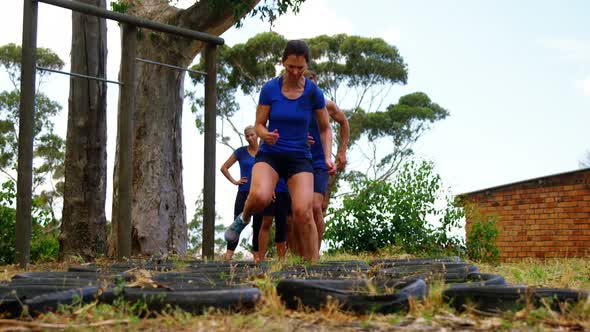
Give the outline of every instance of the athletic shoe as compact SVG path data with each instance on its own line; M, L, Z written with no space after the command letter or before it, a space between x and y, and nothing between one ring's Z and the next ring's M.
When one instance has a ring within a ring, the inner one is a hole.
M242 218L242 213L240 213L235 219L233 223L227 228L224 234L224 237L226 241L232 243L238 241L239 239L240 234L245 227L247 226L248 222L244 221Z

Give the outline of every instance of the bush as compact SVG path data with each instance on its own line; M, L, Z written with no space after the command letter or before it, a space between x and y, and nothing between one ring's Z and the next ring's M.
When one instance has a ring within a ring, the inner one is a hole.
M432 163L427 162L409 162L403 166L398 175L393 181L379 181L362 179L352 182L352 192L343 198L343 207L336 209L330 209L324 237L331 250L344 251L355 253L367 251L373 252L386 247L397 246L409 253L439 253L449 248L456 250L461 247L462 241L457 237L450 235L451 229L458 228L463 216L462 210L453 204L449 197L444 197L440 175L434 174ZM435 227L427 222L427 217L436 219L439 224ZM446 204L443 208L437 206L442 198Z
M39 261L54 260L58 258L59 248L57 221L52 218L48 210L39 197L34 197L32 203L32 218L31 253L31 262ZM14 181L10 180L2 184L2 189L0 192L0 264L12 264L15 260L15 251L16 241L15 237L16 215L16 211L13 207L16 201L16 193Z
M467 209L472 221L471 228L467 235L466 250L467 255L471 260L482 262L495 264L499 262L499 250L497 244L497 239L499 232L496 225L497 221L495 216L490 215L484 216L478 211L472 207L468 207Z

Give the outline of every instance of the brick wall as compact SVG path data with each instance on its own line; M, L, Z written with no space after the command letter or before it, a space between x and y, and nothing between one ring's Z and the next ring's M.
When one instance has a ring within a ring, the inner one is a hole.
M464 202L477 209L482 216L495 216L499 232L498 243L501 261L517 261L527 257L537 258L590 256L590 168L528 180L460 195ZM466 233L469 234L474 216L469 214L466 218Z

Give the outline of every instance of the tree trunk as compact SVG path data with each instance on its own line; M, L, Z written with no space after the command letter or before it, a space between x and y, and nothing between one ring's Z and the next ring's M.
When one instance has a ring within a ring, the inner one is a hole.
M70 88L65 163L64 203L60 239L60 259L66 258L71 255L81 256L86 259L91 259L106 252L106 226L105 209L106 187L106 100L107 88L104 82L72 77L70 81ZM71 72L106 78L106 58L107 54L106 37L106 23L104 19L72 12L72 29ZM100 7L106 8L106 0L78 0L78 1Z
M134 115L133 169L132 200L132 254L149 254L186 253L188 237L182 178L182 153L181 130L185 73L175 70L151 64L137 63L136 109ZM202 0L186 10L179 10L159 0L145 0L132 7L132 14L156 21L218 35L230 28L235 21L230 8L218 11L214 15L209 12L209 1ZM161 33L155 33L144 29L138 34L137 49L138 57L187 68L204 45L199 42ZM111 237L109 241L109 255L114 255L116 251L118 221L116 216L118 211L117 200L118 180L115 175L114 186ZM252 8L260 0L250 0ZM115 174L117 174L118 160L115 160ZM117 150L120 143L117 137Z

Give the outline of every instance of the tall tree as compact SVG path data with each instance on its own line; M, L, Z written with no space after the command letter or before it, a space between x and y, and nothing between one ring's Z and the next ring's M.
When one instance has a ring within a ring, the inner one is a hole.
M184 97L184 73L166 68L144 63L137 63L136 110L134 116L134 140L132 198L133 253L154 254L173 252L184 253L187 248L187 223L182 181L182 155L181 132L182 105ZM296 12L303 0L279 0L265 1L263 5L255 7L261 0L201 0L186 9L179 9L162 0L120 1L117 6L120 10L155 21L216 35L220 35L248 13L257 14L270 21L291 9ZM200 42L166 34L144 31L138 35L137 47L138 57L187 68L204 45ZM118 200L113 199L112 234L110 241L110 254L116 253ZM115 176L113 186L118 189L118 180ZM118 197L115 190L113 196Z
M106 103L107 87L105 82L71 77L70 88L65 163L64 203L60 239L60 259L72 255L79 255L86 259L91 259L106 252L106 220L105 213L107 161L106 150ZM72 11L72 27L71 72L97 77L106 78L107 35L105 19ZM106 9L106 0L76 0L81 2Z

